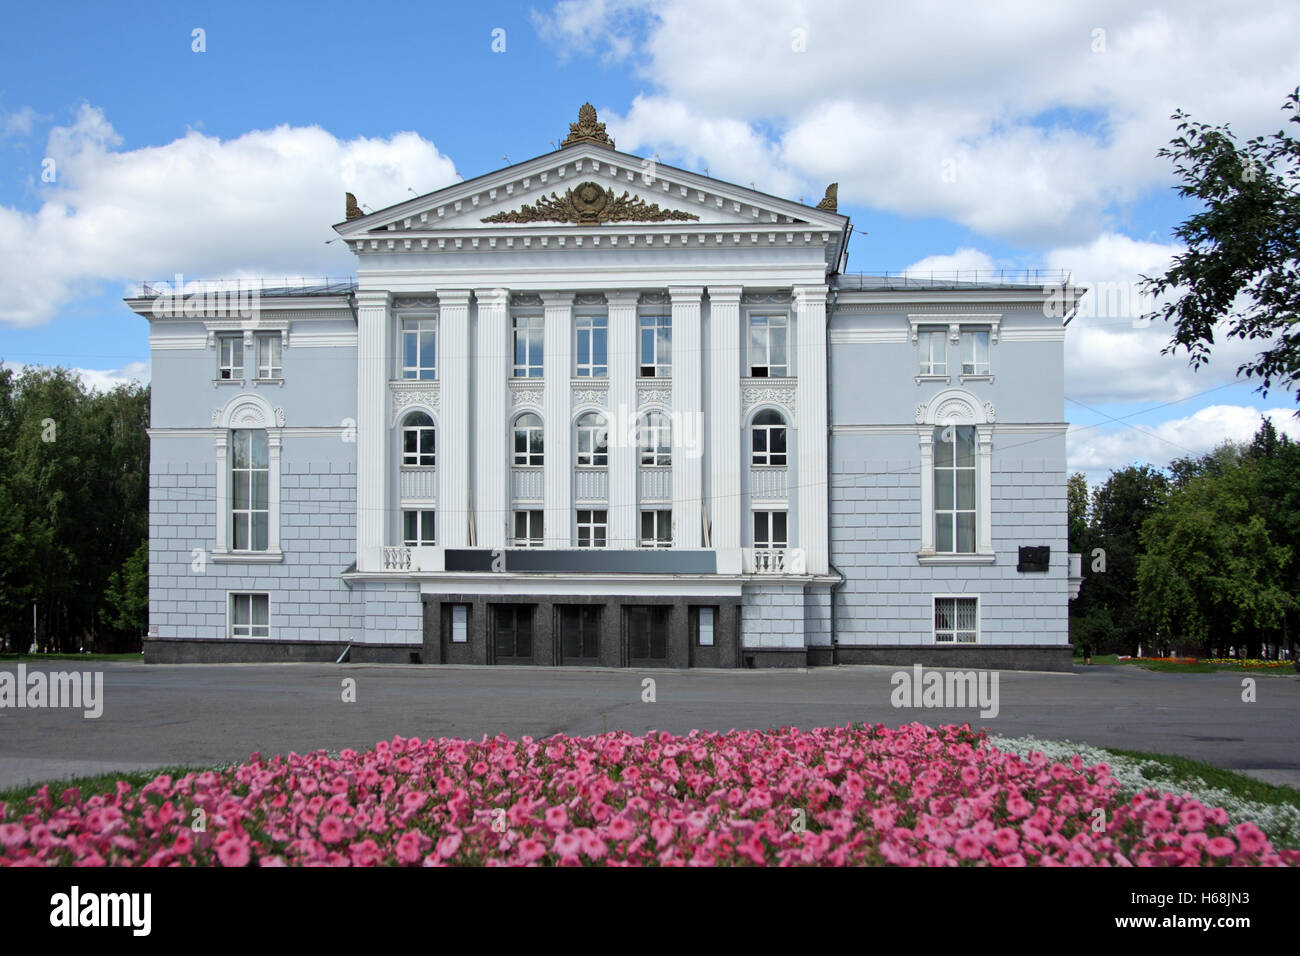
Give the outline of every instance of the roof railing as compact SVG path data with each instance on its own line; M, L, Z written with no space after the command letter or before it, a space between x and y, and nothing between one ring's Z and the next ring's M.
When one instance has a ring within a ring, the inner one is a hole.
M150 298L162 295L180 295L244 293L257 293L261 296L306 294L317 295L346 294L357 289L356 277L320 277L302 276L278 278L265 276L240 278L198 279L181 275L165 280L141 280L136 283L133 297Z

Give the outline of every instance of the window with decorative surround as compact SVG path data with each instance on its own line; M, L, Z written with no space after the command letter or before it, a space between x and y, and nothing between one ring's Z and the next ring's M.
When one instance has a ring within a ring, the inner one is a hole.
M754 377L788 377L790 373L789 354L789 320L787 315L751 314L749 318L749 337L748 358L749 374Z
M401 352L402 362L401 375L402 379L425 380L436 380L437 319L426 319L403 319L401 323Z
M640 328L640 351L639 373L640 377L671 377L671 315L642 315L639 320Z
M604 378L608 376L608 317L603 315L579 315L574 318L575 334L575 377Z
M216 481L215 540L210 557L216 562L255 563L281 561L279 522L280 468L284 411L273 407L261 396L244 392L232 398L226 407L213 410L211 424L217 433L214 442Z
M991 402L980 403L972 393L958 387L940 391L930 402L918 405L916 419L920 449L920 546L917 555L921 564L992 564L996 559L992 544L992 430L995 412Z

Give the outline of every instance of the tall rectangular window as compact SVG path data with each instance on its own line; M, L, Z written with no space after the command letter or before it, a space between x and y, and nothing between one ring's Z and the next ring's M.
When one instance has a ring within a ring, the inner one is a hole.
M962 375L989 375L991 370L989 354L990 331L986 330L964 330L960 333L962 361Z
M934 602L934 639L936 643L978 643L978 598L954 597L935 597Z
M526 548L542 547L544 542L544 510L520 510L514 512L514 532L513 543L515 547Z
M975 454L976 430L974 426L954 426L936 426L934 433L934 493L935 551L942 553L974 553L976 529L976 461Z
M765 510L763 511L754 511L754 547L761 549L783 549L788 546L787 523L787 512L783 510Z
M608 325L607 316L580 315L575 318L575 376L603 378L608 376L608 359L607 355Z
M233 455L231 461L231 511L233 551L264 551L268 549L269 518L269 451L267 431L243 429L232 432Z
M918 341L919 357L918 374L940 376L947 374L946 352L947 344L947 333L945 329L923 328L918 331Z
M403 510L403 544L407 547L435 546L436 542L436 512L432 510Z
M406 379L432 380L436 377L437 321L433 319L403 319L401 325L401 349L402 361L401 378Z
M652 548L667 548L672 546L672 513L670 509L641 510L641 523L640 546Z
M639 376L644 377L671 377L671 315L642 315L639 320L640 330L640 347Z
M244 350L242 334L233 334L217 336L218 360L218 378L224 380L242 380L244 376Z
M542 377L544 373L543 351L544 329L543 316L516 316L513 321L513 338L514 354L513 373L514 377Z
M785 377L789 375L789 338L788 317L784 315L751 315L749 321L750 333L748 362L751 377Z
M599 510L577 509L577 528L578 548L605 548L607 543L607 510Z
M282 376L281 348L282 344L280 333L256 335L257 371L257 378L263 380L279 380Z
M698 646L709 647L714 646L715 607L698 607L697 612L697 620L696 637Z
M462 604L452 604L451 609L451 643L468 643L468 605Z
M232 593L229 597L228 619L229 623L228 636L238 638L269 638L269 596L264 593Z

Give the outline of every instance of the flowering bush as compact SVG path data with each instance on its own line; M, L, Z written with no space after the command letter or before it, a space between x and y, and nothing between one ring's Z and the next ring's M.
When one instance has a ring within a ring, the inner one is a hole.
M1200 663L1219 665L1233 665L1245 668L1282 668L1291 666L1294 661L1286 660L1271 660L1236 658L1214 658L1210 659L1202 659Z
M260 757L219 772L157 777L138 792L119 780L115 792L84 799L75 787L55 796L43 787L25 808L0 804L0 865L412 865L471 864L744 865L748 864L1047 865L1295 865L1300 851L1274 849L1262 832L1248 821L1231 828L1224 810L1152 790L1124 801L1106 765L1003 753L967 726L931 728L915 724L892 730L883 726L671 735L610 733L588 738L394 739L365 752Z

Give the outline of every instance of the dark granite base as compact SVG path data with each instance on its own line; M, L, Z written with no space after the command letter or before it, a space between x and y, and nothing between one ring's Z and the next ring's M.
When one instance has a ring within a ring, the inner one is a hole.
M316 663L336 661L348 645L340 642L311 642L303 641L283 642L240 639L222 640L184 639L144 639L144 661L148 664L211 663ZM384 645L368 645L352 644L348 659L349 663L421 663L424 648L418 644Z
M835 664L906 665L920 664L931 667L1056 671L1072 670L1073 652L1071 646L972 645L956 645L948 647L929 645L879 646L850 646L836 645L834 659Z

